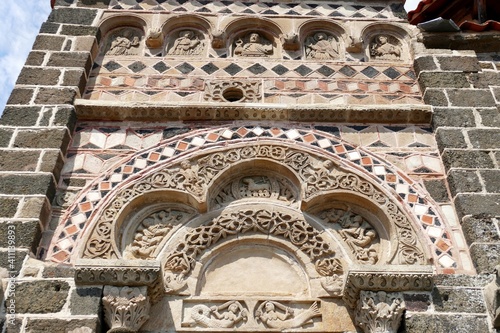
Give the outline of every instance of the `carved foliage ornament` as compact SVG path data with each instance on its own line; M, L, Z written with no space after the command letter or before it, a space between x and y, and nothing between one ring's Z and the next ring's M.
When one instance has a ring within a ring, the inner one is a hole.
M230 81L207 81L205 87L204 98L206 101L223 102L258 102L262 99L261 86L261 82L244 80L232 80Z
M396 333L400 325L401 319L405 306L403 299L403 295L400 293L387 293L383 291L376 292L362 291L360 300L357 308L355 320L365 333Z
M108 332L137 332L142 325L146 322L149 317L150 304L147 296L146 295L146 287L121 287L105 286L102 300L105 313L105 319L110 329Z
M105 207L85 246L83 258L102 258L113 259L119 256L116 250L115 240L111 240L111 230L121 208L136 197L154 189L173 189L187 192L197 197L200 202L205 201L205 196L210 183L233 164L257 158L269 159L275 162L284 164L296 173L302 186L302 201L319 194L336 190L348 190L371 200L379 206L387 215L390 221L395 227L399 244L397 261L402 264L422 264L424 260L424 255L418 244L415 234L408 219L399 208L369 182L364 180L353 174L346 173L335 166L332 161L319 159L309 154L286 147L274 145L248 145L248 146L215 153L202 157L193 162L185 160L176 166L169 167L147 176L139 182L119 192L113 201Z

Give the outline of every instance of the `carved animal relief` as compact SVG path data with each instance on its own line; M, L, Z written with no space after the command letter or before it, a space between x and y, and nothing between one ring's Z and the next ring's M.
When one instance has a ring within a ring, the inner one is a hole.
M317 302L312 303L310 307L306 309L293 309L279 302L273 301L264 301L257 309L255 313L255 318L269 328L282 330L294 328L299 328L312 323L312 319L316 317L320 317L321 313Z
M239 324L248 320L248 310L238 301L229 301L222 304L209 306L204 304L198 304L187 310L188 314L188 319L180 324L184 327L224 328L233 328L240 325Z

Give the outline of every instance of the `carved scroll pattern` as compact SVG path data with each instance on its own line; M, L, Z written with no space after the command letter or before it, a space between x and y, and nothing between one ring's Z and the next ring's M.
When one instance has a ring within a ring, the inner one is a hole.
M392 293L388 294L383 291L376 292L362 291L361 296L356 313L356 321L365 333L396 333L400 325L401 319L405 306L403 299L403 295L400 293Z
M219 208L228 203L239 199L248 198L267 198L281 201L289 205L297 204L298 198L297 193L292 183L283 177L263 176L245 176L234 181L223 188L213 200L211 206L215 208Z
M109 332L137 332L141 326L145 323L149 316L150 303L146 295L146 287L120 287L106 286L104 289L104 295L102 299L104 308L106 321L110 328Z
M388 215L390 221L395 225L399 242L398 256L400 264L416 264L423 263L424 257L423 252L419 249L416 238L409 220L396 205L370 183L353 174L348 174L335 167L331 160L322 160L302 152L276 145L263 145L261 146L248 146L216 153L199 158L196 163L185 160L177 166L169 167L148 176L140 182L121 191L116 197L112 203L107 206L98 221L86 245L83 257L88 258L117 258L116 246L111 238L111 231L113 223L122 207L136 197L148 191L155 189L174 189L190 193L202 201L206 200L204 196L211 181L225 170L235 163L256 158L265 158L285 164L296 172L303 187L303 199L307 199L323 192L335 190L346 190L355 192L372 200Z
M230 236L251 232L267 234L282 237L288 240L312 260L316 261L321 258L335 254L328 243L324 241L320 233L314 229L303 219L283 212L262 209L258 210L249 209L244 211L237 211L223 214L212 220L209 224L200 226L190 231L177 246L173 253L167 257L164 268L166 272L170 271L181 276L187 275L194 267L196 258L211 246L221 240Z
M140 224L137 229L133 240L131 244L128 244L124 252L124 257L130 259L153 259L157 248L172 229L175 226L184 218L185 213L170 209L155 212L146 217Z
M335 224L338 232L341 237L355 256L358 261L368 264L375 264L378 260L378 242L379 238L377 233L373 227L360 215L354 213L349 210L337 209L330 209L320 213L319 216L324 222Z

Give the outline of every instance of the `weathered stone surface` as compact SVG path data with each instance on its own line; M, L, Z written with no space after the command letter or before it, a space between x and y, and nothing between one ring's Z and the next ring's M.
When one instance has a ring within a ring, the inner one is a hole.
M77 119L76 113L74 107L64 107L60 106L57 110L54 117L53 121L53 125L56 126L65 126L71 131L73 131L75 127Z
M7 250L0 250L0 267L7 268L13 276L17 276L20 271L22 267L23 262L25 258L28 254L28 250L24 249L17 249L13 254L8 252Z
M58 83L61 72L59 69L34 68L34 67L24 67L21 72L16 83L16 84L33 85L55 85Z
M61 6L70 6L72 4L77 2L77 0L55 0L55 5L56 7Z
M42 50L55 51L59 51L61 50L66 38L64 36L44 35L38 35L36 38L33 46L33 50Z
M441 152L446 148L467 148L467 144L465 138L461 129L455 129L439 128L436 132L436 141Z
M437 65L433 56L423 56L416 58L414 61L414 68L417 75L417 76L424 70L430 70L432 71L437 69Z
M46 195L51 199L55 193L55 184L51 174L2 174L0 177L0 193L9 194L42 194Z
M432 297L435 311L439 312L472 313L482 313L487 311L484 305L484 297L481 289L449 288L433 288Z
M496 129L472 129L467 131L470 141L474 148L485 149L496 149L500 147L499 142L500 144L500 130Z
M448 177L450 188L453 197L459 193L476 192L482 192L482 186L479 178L476 172L472 170L458 170L454 169L450 171Z
M60 175L64 162L63 156L60 151L45 151L44 156L43 154L40 169L41 172L49 172L53 173L56 180L59 180Z
M421 293L403 293L403 295L406 307L406 310L409 311L424 312L428 310L431 303L430 295Z
M469 75L469 80L475 89L476 88L487 88L490 86L500 86L500 73L496 72L488 71L487 72L473 73Z
M7 104L29 104L34 93L34 89L24 88L14 88L7 102Z
M91 36L99 38L98 39L99 41L101 34L100 36L100 31L98 27L87 26L69 25L63 25L61 29L61 34L69 36Z
M98 11L94 9L74 8L55 8L51 13L48 19L48 22L61 23L66 23L78 25L91 25L97 15Z
M6 329L5 333L20 333L21 331L23 321L22 318L15 318L13 322L9 321L6 321Z
M41 152L33 151L5 150L0 150L0 171L35 171L38 161L40 153Z
M472 127L476 125L474 115L472 109L462 108L435 108L434 110L432 123L435 128L442 126L459 127Z
M438 202L447 202L450 200L446 186L446 184L444 180L426 180L424 183L427 190L431 195L434 200Z
M488 216L500 216L500 194L458 194L456 198L455 203L459 216L472 215L478 215L485 214Z
M51 34L55 34L57 33L60 26L60 24L49 22L42 23L39 33Z
M78 0L78 3L89 7L100 8L108 8L110 1L111 0Z
M486 286L493 278L489 275L470 275L448 274L439 274L434 277L434 284L438 286L457 287L473 287L478 288Z
M72 104L77 96L77 90L70 88L56 89L58 88L40 88L35 100L35 104Z
M11 140L12 134L13 136L14 131L9 129L4 129L0 128L0 147L8 147L9 144Z
M471 245L470 249L471 255L472 260L479 274L492 274L496 266L500 264L500 244L476 244Z
M80 287L73 290L71 297L70 306L70 310L72 315L93 315L99 313L100 302L102 295L102 288L86 288Z
M500 113L498 108L486 108L484 109L478 109L477 111L480 115L482 122L481 122L483 126L492 127L500 127Z
M35 218L39 219L42 223L48 219L50 214L50 207L48 202L46 198L42 196L38 197L33 197L25 198L21 211L19 213L19 218Z
M445 149L442 155L443 163L447 169L452 168L493 168L493 162L488 151L469 150Z
M25 64L29 66L41 66L44 60L46 53L44 52L37 51L33 51L29 53L29 54Z
M5 197L0 197L0 217L7 218L13 217L16 213L19 202L19 199L15 198Z
M448 106L449 102L447 97L442 89L431 88L427 88L424 93L424 94L423 98L425 103L430 105L437 106Z
M445 57L436 57L437 60L440 66L441 70L450 71L476 72L482 70L476 57L459 57L453 56L451 57L447 56Z
M84 91L87 82L85 74L83 70L83 69L79 70L69 70L65 71L62 84L64 86L74 86L78 87L78 88L80 95L82 95Z
M73 266L67 265L57 264L59 265L50 266L46 266L43 271L42 273L42 277L45 278L73 278L75 274L75 270Z
M22 282L17 285L15 296L16 304L16 311L19 313L52 313L61 311L62 308L66 302L66 299L70 288L67 282L61 281L37 280L39 281Z
M479 172L484 184L485 184L485 188L488 193L500 193L500 172L499 168L494 170L482 170Z
M405 319L406 329L406 333L421 333L425 332L434 333L461 333L484 332L488 332L488 324L485 316L450 315L437 315L413 314Z
M447 89L448 96L451 106L466 107L487 107L495 104L494 98L489 89Z
M36 123L38 118L41 111L41 107L15 106L7 106L4 111L3 115L0 119L0 124L10 126L34 126Z
M468 81L466 76L464 73L452 72L421 72L419 78L419 83L423 91L426 88L468 88L472 85Z
M49 129L29 130L25 130L19 131L14 143L14 147L25 148L56 148L64 150L66 148L69 141L69 135L67 129Z
M500 236L499 232L496 227L494 222L491 217L473 216L465 216L461 224L463 232L465 237L468 244L471 244L477 242L500 242Z
M15 246L19 248L27 248L31 250L35 249L39 242L41 235L41 231L40 226L38 221L25 221L27 222L0 223L0 247L8 248L9 244L9 238L6 236L10 235L9 230L11 230L15 230ZM9 229L9 225L12 227ZM14 226L14 229L11 228Z
M61 67L69 67L84 68L86 73L90 70L91 64L90 52L53 52L50 57L47 64L48 66Z
M67 333L78 328L90 328L94 332L101 332L98 318L92 319L73 319L69 320L59 319L38 319L30 318L27 323L26 327L26 331L32 333Z

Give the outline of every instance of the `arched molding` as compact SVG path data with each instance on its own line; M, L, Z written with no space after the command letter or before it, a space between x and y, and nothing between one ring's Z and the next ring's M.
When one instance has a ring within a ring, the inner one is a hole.
M99 27L100 31L103 36L107 35L110 31L117 28L130 27L134 27L140 29L145 33L147 30L148 23L139 15L137 15L130 13L126 15L120 14L112 15L106 18L100 22Z

